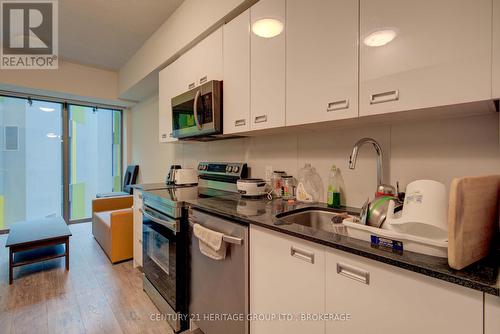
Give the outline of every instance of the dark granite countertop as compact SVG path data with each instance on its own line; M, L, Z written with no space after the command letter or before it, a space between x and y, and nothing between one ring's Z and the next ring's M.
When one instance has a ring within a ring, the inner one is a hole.
M447 259L406 251L402 253L395 253L389 250L376 248L366 241L350 238L342 228L328 232L296 224L275 224L276 220L274 217L276 214L308 206L326 207L326 204L291 204L279 199L270 201L266 199L243 199L237 194L228 194L209 198L200 198L186 201L191 207L246 224L254 224L320 244L395 266L408 270L494 295L500 296L500 280L499 276L500 258L500 250L493 251L490 256L467 267L462 270L455 270L449 267Z

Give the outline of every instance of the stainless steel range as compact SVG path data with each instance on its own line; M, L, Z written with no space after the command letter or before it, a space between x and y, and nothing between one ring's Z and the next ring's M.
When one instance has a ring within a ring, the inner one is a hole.
M165 189L143 192L143 253L144 289L176 332L187 329L187 320L188 280L187 225L187 216L184 205L184 200L198 197L198 187L183 187L171 186Z
M236 192L236 183L238 179L247 177L247 166L243 163L207 163L203 162L198 165L199 181L199 186L185 186L167 185L162 189L143 192L143 206L141 210L143 215L143 255L144 289L176 333L188 328L189 312L188 307L190 298L189 293L190 280L189 269L189 247L190 241L188 215L185 201L202 197L210 197L222 195L226 191Z

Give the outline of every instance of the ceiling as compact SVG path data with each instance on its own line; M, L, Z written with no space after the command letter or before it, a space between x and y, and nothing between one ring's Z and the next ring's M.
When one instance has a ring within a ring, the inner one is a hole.
M123 66L142 45L147 39L179 6L184 0L59 0L59 56L63 59L82 64L113 70L117 70Z

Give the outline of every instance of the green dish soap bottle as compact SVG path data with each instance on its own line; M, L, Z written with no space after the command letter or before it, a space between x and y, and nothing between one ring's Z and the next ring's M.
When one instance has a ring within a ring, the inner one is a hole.
M333 165L330 170L328 186L327 193L327 206L334 208L340 208L341 206L340 180L339 171L335 165Z

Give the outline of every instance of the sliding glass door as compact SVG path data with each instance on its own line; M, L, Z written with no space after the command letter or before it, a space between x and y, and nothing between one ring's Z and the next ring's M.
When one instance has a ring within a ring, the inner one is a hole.
M62 120L63 104L23 98L0 96L0 230L7 229L12 222L41 219L52 216L61 216L63 207L62 184Z
M93 107L21 97L0 96L0 231L8 229L10 224L20 221L44 219L48 217L62 216L69 222L87 221L91 218L92 201L97 194L122 190L122 115L120 110Z
M117 110L106 109L75 105L69 105L69 134L70 138L69 153L69 189L69 218L71 222L91 218L92 200L100 193L107 193L121 190L121 112Z

